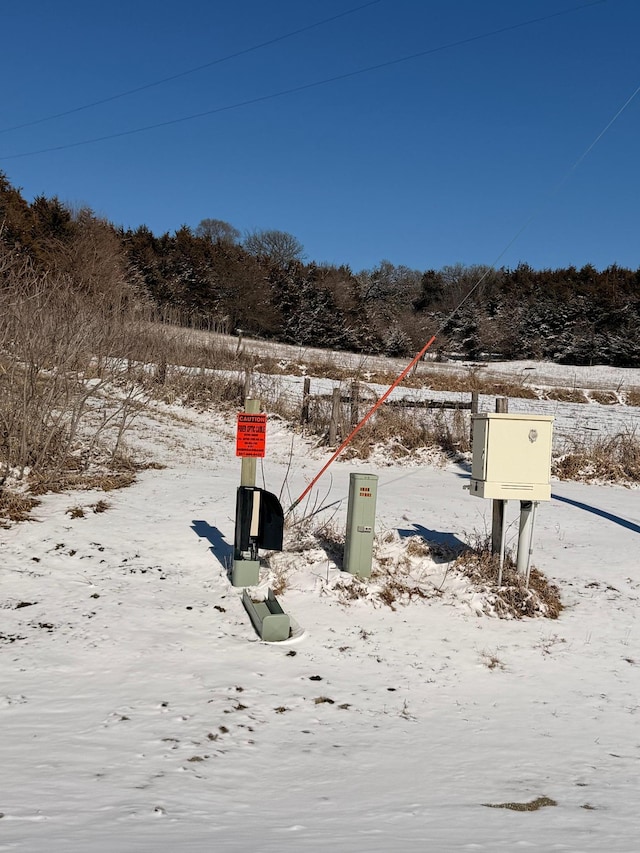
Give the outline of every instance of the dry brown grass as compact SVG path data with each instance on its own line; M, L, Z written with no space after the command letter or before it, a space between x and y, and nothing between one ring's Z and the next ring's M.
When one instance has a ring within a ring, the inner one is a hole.
M535 811L545 807L553 807L558 805L557 801L545 796L542 796L528 802L515 802L493 803L483 803L484 806L496 809L504 809L523 812L530 812Z
M525 586L525 579L517 570L512 557L506 554L503 569L502 584L498 587L499 556L491 553L490 549L485 542L477 547L464 552L457 558L453 566L471 580L476 588L489 595L489 602L498 617L504 618L544 617L554 619L558 617L563 608L558 587L547 579L540 570L532 566L530 572L529 587Z
M603 390L589 390L589 396L591 400L602 405L614 405L619 403L617 394L611 391Z
M498 379L493 379L482 374L479 370L471 368L466 373L454 374L432 370L422 371L416 379L422 379L420 387L425 387L439 391L476 392L487 395L500 396L529 399L537 399L538 395L535 390L523 381Z
M548 399L568 403L589 403L588 399L582 390L578 389L558 388L550 388L545 390L545 397Z
M239 376L218 375L210 372L186 372L172 367L166 371L164 382L160 383L147 374L140 377L141 382L153 398L169 404L177 403L202 411L231 407L239 408L244 403L244 379Z
M405 571L387 572L375 594L376 599L391 609L396 611L396 605L404 606L416 600L427 600L434 597L436 593L434 589L428 589L418 583ZM379 573L375 573L374 579L380 579Z
M112 471L110 472L99 472L63 473L50 476L44 473L30 475L28 479L29 492L34 495L42 495L48 493L57 493L73 490L101 490L106 492L130 486L136 481L136 471Z
M625 396L627 405L635 407L640 407L640 389L634 388L627 391Z
M188 368L219 370L251 369L256 357L242 355L237 348L237 342L229 339L224 339L172 322L162 322L154 321L149 318L131 325L126 352L121 353L133 363L151 365L155 365L154 373L158 381L162 382L164 373L169 365L178 365ZM180 317L172 318L180 322Z
M563 480L579 480L585 482L601 481L610 482L640 482L640 439L633 430L611 436L601 437L590 440L573 440L566 452L552 462L552 473Z
M5 527L9 526L9 522L21 522L29 519L31 511L40 503L36 498L29 495L19 494L7 489L2 489L0 492L0 527Z
M461 410L404 410L396 408L381 408L359 432L353 439L345 452L345 458L368 459L376 446L383 446L386 453L396 460L408 457L418 450L427 449L440 450L452 456L467 452L470 448L468 416Z

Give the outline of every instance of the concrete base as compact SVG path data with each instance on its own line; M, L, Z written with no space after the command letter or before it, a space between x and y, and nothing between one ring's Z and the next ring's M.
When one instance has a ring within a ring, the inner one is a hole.
M232 586L237 587L257 586L259 580L259 574L260 562L257 560L252 560L234 559L232 570Z

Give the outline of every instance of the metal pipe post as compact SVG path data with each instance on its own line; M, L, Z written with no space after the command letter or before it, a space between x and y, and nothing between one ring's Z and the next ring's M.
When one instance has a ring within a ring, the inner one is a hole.
M528 573L528 567L530 563L532 545L534 513L533 510L534 504L530 501L520 501L521 509L519 527L519 533L517 553L517 569L522 575L526 577Z

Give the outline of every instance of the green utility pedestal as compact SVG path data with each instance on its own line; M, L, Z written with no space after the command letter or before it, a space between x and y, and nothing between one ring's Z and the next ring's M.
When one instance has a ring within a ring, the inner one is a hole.
M350 479L344 559L343 566L346 571L352 574L367 578L371 576L372 558L374 535L378 477L375 475L352 473Z

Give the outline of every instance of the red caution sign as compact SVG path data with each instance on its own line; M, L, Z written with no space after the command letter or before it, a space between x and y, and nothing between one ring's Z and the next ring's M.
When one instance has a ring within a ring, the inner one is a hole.
M243 457L263 458L265 456L267 414L250 414L239 411L238 415L236 441L236 456Z

